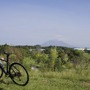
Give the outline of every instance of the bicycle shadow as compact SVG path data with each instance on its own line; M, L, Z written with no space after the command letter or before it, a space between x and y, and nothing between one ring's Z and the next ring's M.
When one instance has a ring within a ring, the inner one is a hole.
M12 82L8 81L9 82L2 80L0 80L0 84L5 84L9 85L10 84L14 84ZM0 90L3 90L3 88L0 88Z
M0 88L0 90L4 90L4 88Z

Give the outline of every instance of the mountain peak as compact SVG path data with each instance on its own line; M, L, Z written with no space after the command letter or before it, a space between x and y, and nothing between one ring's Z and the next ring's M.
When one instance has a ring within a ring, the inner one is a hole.
M62 41L56 40L50 40L46 42L41 45L42 46L59 46L68 47L72 47L72 46Z

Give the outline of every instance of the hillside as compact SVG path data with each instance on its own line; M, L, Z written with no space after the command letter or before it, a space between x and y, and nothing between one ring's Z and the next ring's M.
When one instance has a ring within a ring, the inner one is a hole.
M46 42L41 45L42 46L59 46L68 47L72 47L72 45L70 45L62 41L56 40L50 40Z

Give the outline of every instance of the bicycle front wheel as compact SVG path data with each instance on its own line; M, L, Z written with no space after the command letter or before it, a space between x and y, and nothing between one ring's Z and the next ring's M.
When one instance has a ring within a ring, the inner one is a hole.
M18 63L12 63L10 66L9 71L10 77L15 84L19 85L24 86L28 83L29 79L29 75L27 71L24 66Z

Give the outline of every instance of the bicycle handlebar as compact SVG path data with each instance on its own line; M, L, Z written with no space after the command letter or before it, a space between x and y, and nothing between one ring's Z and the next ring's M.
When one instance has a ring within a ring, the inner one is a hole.
M9 55L14 53L4 52L0 52L2 54L4 54Z

